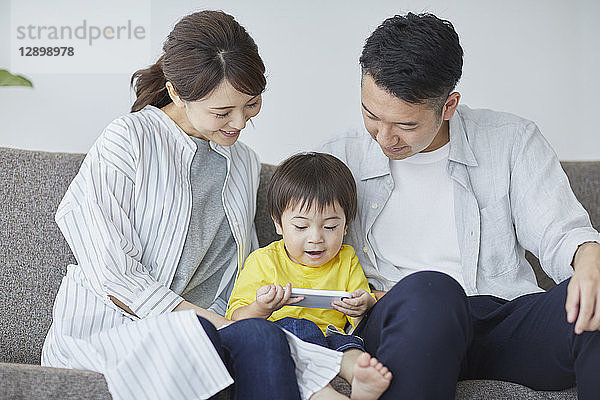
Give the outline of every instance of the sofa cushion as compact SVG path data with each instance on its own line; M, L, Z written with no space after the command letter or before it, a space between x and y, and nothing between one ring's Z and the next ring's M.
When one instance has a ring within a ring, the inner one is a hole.
M0 399L28 399L35 398L58 399L90 399L107 400L111 399L105 379L101 374L95 372L69 369L43 367L31 365L17 364L6 364L0 363ZM478 400L482 399L491 400L559 400L578 399L575 388L563 391L551 392L536 392L528 388L514 383L484 380L460 381L457 386L456 400ZM341 378L336 377L333 382L333 387L345 395L350 395L350 385ZM222 400L230 399L228 389L218 397Z
M103 375L95 372L79 370L44 367L22 364L10 364L0 363L0 399L57 399L66 400L87 399L108 400L112 399L105 379Z
M521 385L515 383L489 380L466 380L458 382L455 398L457 400L521 400L525 399L530 400L570 400L577 399L576 387L562 391L536 391ZM351 387L346 381L337 376L332 382L332 386L338 391L349 396Z
M80 154L50 153L0 148L0 221L0 362L7 362L39 364L42 344L51 321L51 308L62 277L66 271L66 266L74 261L71 251L54 221L54 216L59 202L79 168L84 156Z

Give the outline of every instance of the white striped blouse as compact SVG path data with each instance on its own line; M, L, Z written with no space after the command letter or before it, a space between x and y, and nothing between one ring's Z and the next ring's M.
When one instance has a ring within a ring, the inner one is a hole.
M53 322L43 348L42 365L88 369L104 373L113 398L153 398L144 394L144 388L161 386L159 398L207 398L230 384L232 380L191 311L170 313L184 299L169 289L183 249L191 212L190 166L196 149L195 143L162 111L151 105L138 112L126 115L112 122L91 148L58 208L56 221L72 250L79 264L70 266L57 295L53 311ZM238 248L237 259L232 260L220 283L212 310L223 314L238 267L257 244L253 222L260 171L260 163L256 154L240 141L229 147L210 144L210 148L227 158L227 174L221 195L226 215ZM339 370L340 354L320 348L316 351L290 337L290 346L295 359L300 388L304 398L326 384ZM142 319L136 319L114 305L107 295L115 296ZM181 371L181 359L186 359L192 371ZM193 379L194 383L182 383L182 379ZM200 372L203 378L189 376Z

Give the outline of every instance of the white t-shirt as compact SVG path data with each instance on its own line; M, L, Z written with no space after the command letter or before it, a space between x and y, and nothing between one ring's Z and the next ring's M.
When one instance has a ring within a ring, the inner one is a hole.
M449 143L444 146L431 152L416 154L404 160L391 160L390 165L394 186L391 196L374 223L372 230L372 241L376 253L397 267L404 277L414 272L425 270L440 271L453 277L464 287L459 247L457 238L454 207L453 184L446 170L449 152Z

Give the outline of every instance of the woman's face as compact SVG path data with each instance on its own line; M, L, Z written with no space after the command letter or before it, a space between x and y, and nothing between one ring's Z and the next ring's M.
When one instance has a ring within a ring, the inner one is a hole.
M185 113L183 120L177 121L185 132L191 136L211 141L224 146L229 146L233 145L246 125L247 121L259 113L261 106L261 95L251 96L236 90L228 81L224 80L210 95L203 99L195 101L174 101L175 105Z

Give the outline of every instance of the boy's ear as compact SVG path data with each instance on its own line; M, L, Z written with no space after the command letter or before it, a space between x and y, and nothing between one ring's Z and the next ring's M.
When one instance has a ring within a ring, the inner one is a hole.
M272 215L271 218L274 224L276 229L276 233L279 235L282 235L282 229L280 225Z
M348 234L347 233L348 225L346 225L344 229L344 235Z

